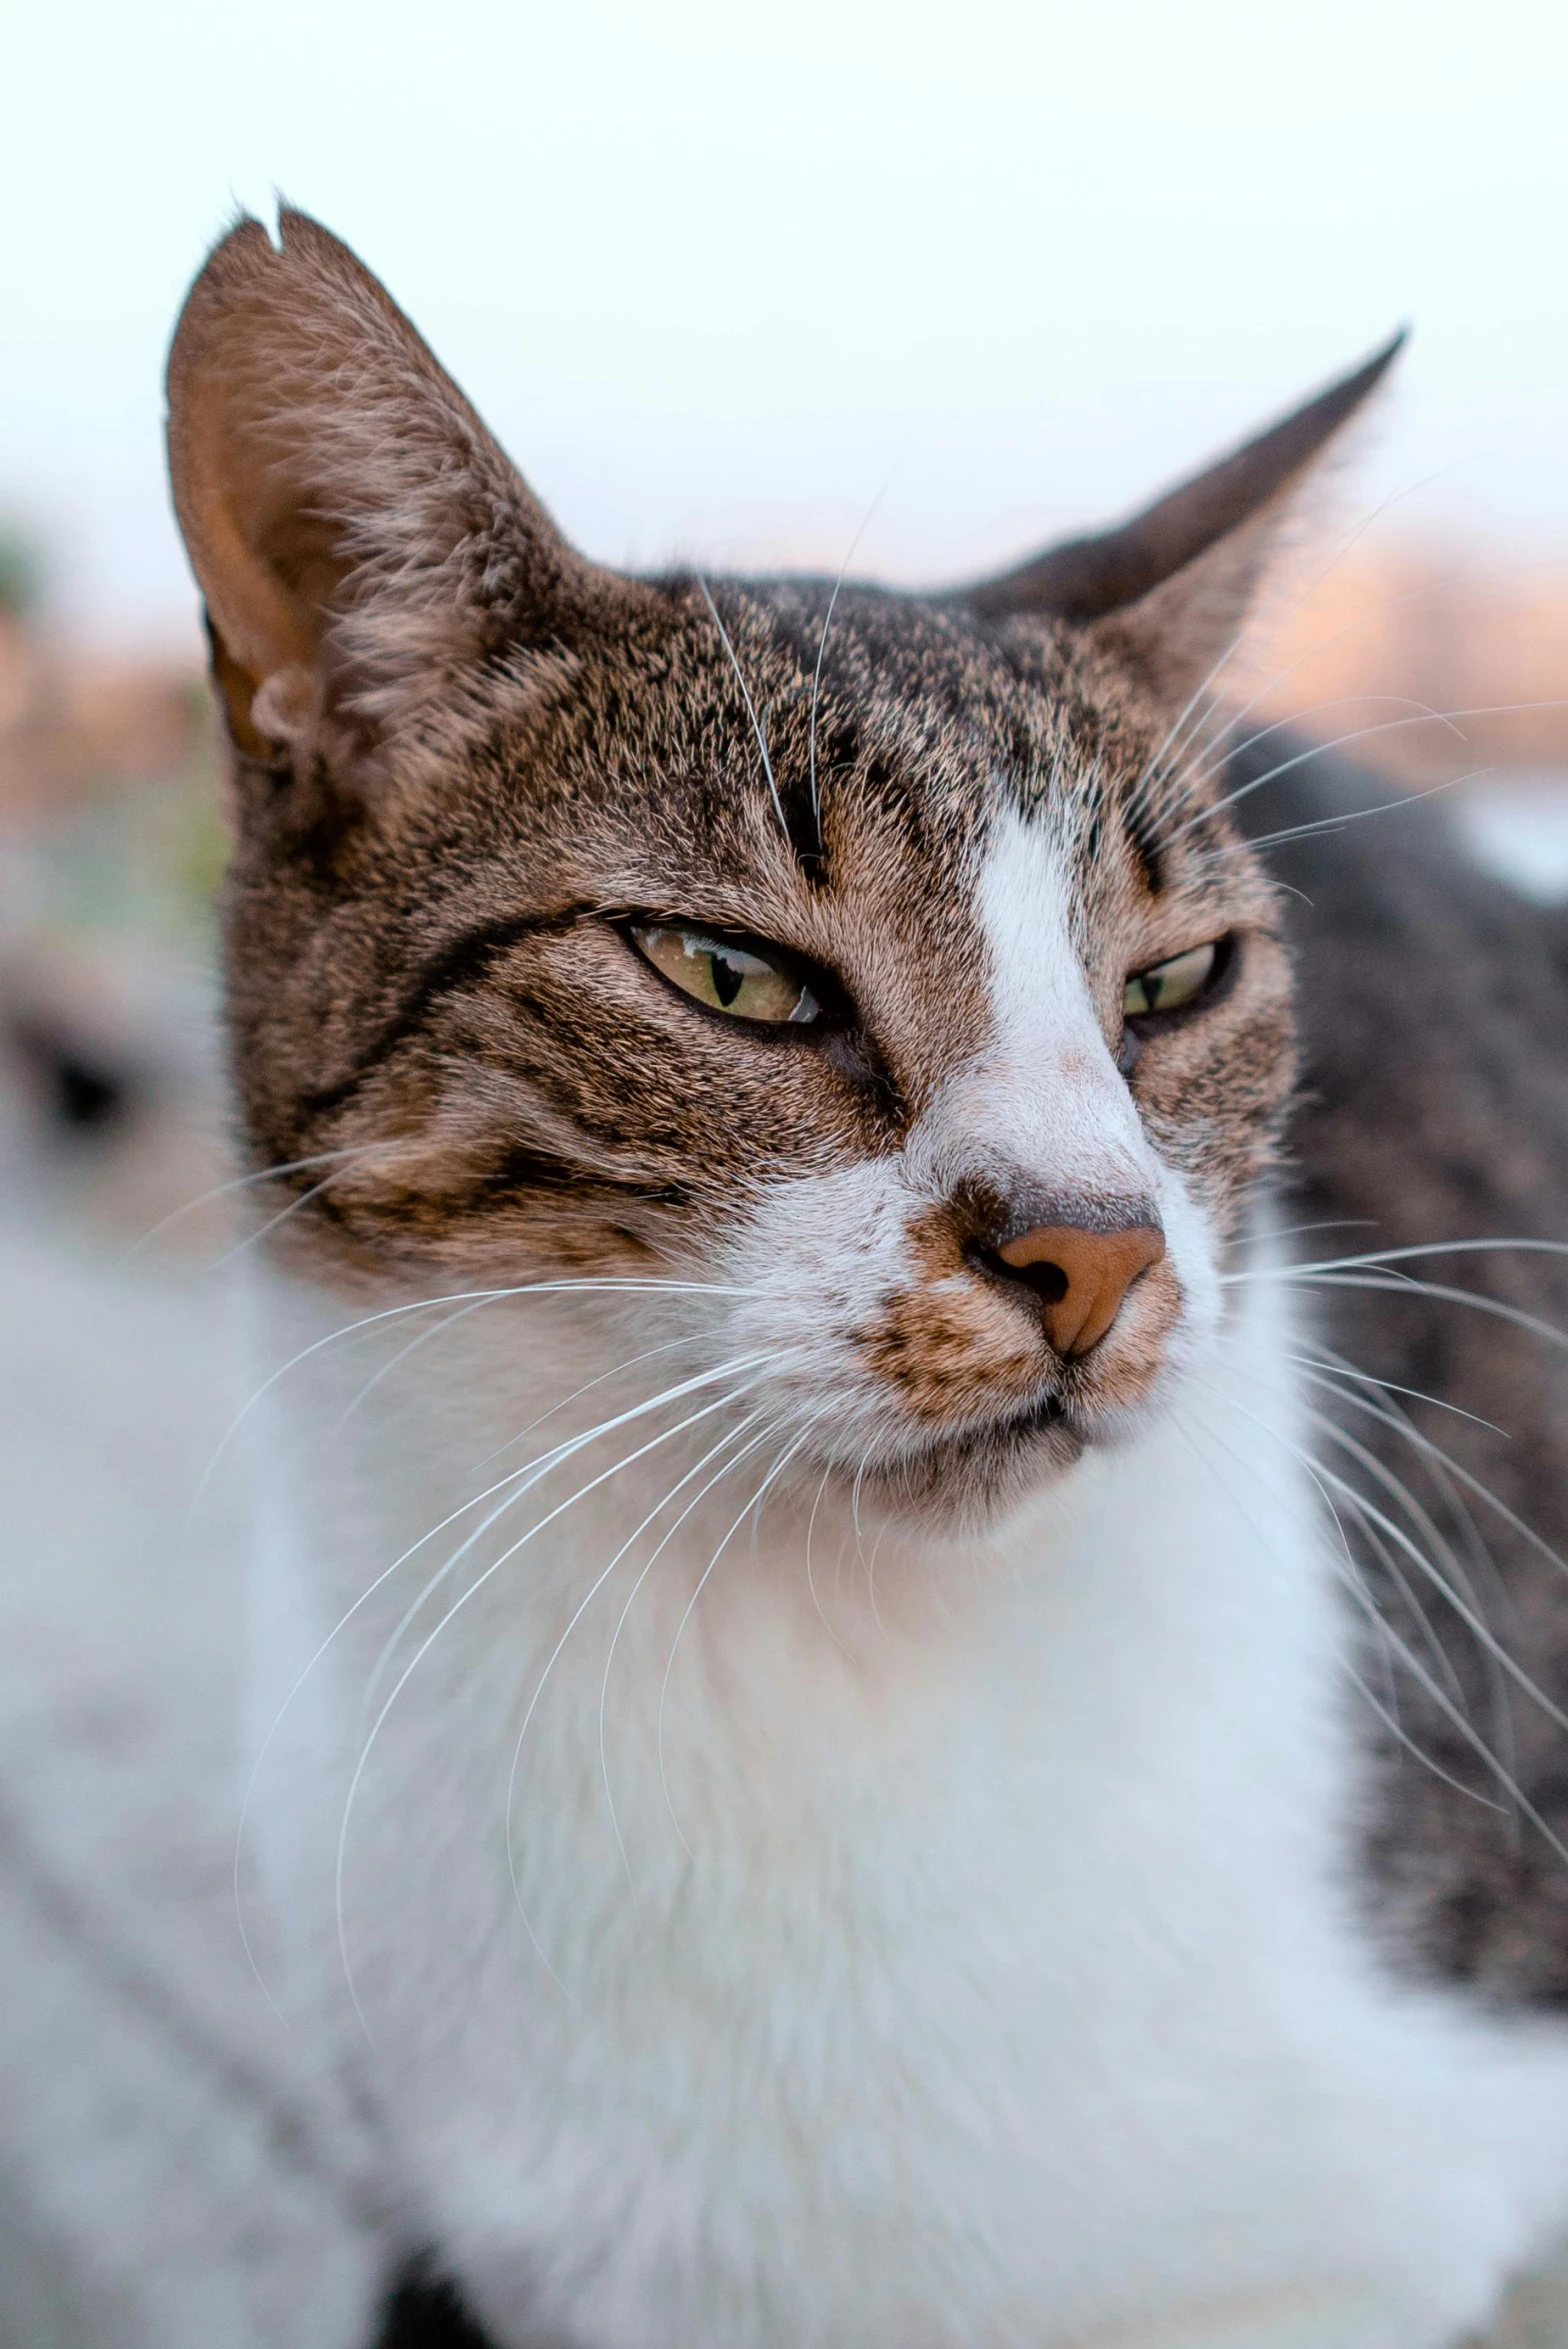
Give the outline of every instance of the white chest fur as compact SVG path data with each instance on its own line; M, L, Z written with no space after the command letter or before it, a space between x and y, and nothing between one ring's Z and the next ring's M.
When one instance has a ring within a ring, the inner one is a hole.
M1342 1878L1355 1793L1333 1562L1298 1465L1275 1306L1256 1292L1213 1367L1153 1435L1089 1461L992 1542L935 1556L822 1509L807 1544L809 1511L782 1500L739 1528L692 1604L711 1556L773 1455L713 1491L637 1579L700 1475L646 1536L637 1523L714 1436L714 1421L540 1521L656 1423L584 1452L452 1567L365 1704L362 1691L392 1628L474 1520L421 1549L359 1604L293 1697L258 1782L259 1841L293 1949L289 1996L372 2080L403 2188L503 2338L611 2349L1242 2349L1441 2349L1486 2312L1507 2273L1568 2217L1568 2049L1555 2037L1491 2027L1378 1978ZM262 1728L339 1619L429 1525L506 1467L472 1465L567 1385L564 1352L505 1309L479 1316L390 1375L343 1428L334 1422L368 1377L364 1356L327 1346L276 1387L260 1597L268 1663ZM341 1316L281 1292L271 1307L299 1345Z

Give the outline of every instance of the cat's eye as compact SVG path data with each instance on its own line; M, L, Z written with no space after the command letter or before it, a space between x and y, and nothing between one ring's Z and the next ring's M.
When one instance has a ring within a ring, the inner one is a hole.
M1128 1018L1184 1009L1200 996L1214 975L1219 956L1219 944L1210 942L1184 952L1127 977L1124 988L1123 1011Z
M764 1024L806 1026L822 1018L822 1005L797 973L762 952L684 925L645 924L631 926L630 936L643 955L677 988L705 1007Z

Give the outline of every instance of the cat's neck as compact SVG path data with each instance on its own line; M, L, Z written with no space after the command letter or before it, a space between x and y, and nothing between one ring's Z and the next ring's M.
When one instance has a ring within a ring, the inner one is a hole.
M990 1736L1058 1788L1132 1768L1190 1776L1193 1805L1232 1807L1239 1753L1270 1756L1280 1801L1328 1817L1322 1786L1343 1776L1333 1757L1340 1620L1332 1573L1302 1462L1280 1289L1244 1284L1225 1336L1175 1404L1121 1446L1092 1454L993 1530L968 1536L923 1533L845 1486L797 1475L767 1417L765 1383L688 1384L680 1349L642 1366L633 1384L605 1375L624 1340L562 1303L510 1302L473 1312L428 1340L419 1316L394 1316L372 1346L326 1338L348 1318L337 1303L293 1286L271 1288L265 1310L274 1359L313 1346L264 1401L270 1582L287 1590L262 1726L308 1664L312 1683L295 1708L327 1707L347 1745L374 1735L372 1774L432 1744L449 1756L465 1744L515 1812L541 1777L560 1800L562 1751L579 1749L614 1813L614 1781L659 1786L669 1864L680 1864L678 1785L710 1791L715 1769L744 1811L841 1800L853 1755L877 1756L872 1774Z
M842 2215L841 2338L908 2337L887 2296L960 2214L952 2338L984 2339L997 2259L1038 2295L1036 2338L1083 2337L1080 2313L1124 2306L1129 2242L1158 2304L1203 2305L1217 2287L1203 2247L1227 2230L1245 2247L1231 2281L1309 2273L1354 2176L1396 2248L1408 2229L1409 2182L1388 2157L1409 2138L1411 2099L1434 2146L1519 2092L1515 2071L1459 2070L1436 2010L1400 2022L1345 1909L1344 1862L1354 1789L1335 1567L1300 1451L1278 1287L1246 1284L1229 1333L1174 1407L1118 1451L1094 1455L985 1541L923 1543L894 1526L855 1528L852 1500L788 1495L750 1519L752 1484L704 1499L654 1559L637 1528L684 1465L655 1454L588 1490L597 1438L465 1555L463 1517L416 1549L434 1524L508 1466L475 1460L519 1423L523 1381L558 1399L586 1362L503 1346L460 1324L461 1366L424 1346L337 1424L378 1366L323 1348L275 1388L262 1487L272 1688L257 1729L276 1732L251 1812L288 1944L269 1980L335 2060L356 2065L374 2043L373 2096L393 2120L414 2205L472 2253L467 2270L502 2309L522 2297L536 2239L568 2247L641 2313L650 2287L620 2200L585 2214L574 2180L629 2171L652 2194L686 2166L746 2252L714 2289L754 2290L760 2211L790 2211L820 2247L822 2146L861 2187ZM1508 2137L1524 2210L1560 2156L1549 2071ZM272 1333L298 1348L337 1324L336 1307L278 1291ZM1416 2238L1448 2240L1442 2175L1432 2175ZM1038 2280L1040 2212L1052 2212L1065 2267ZM1280 2133L1277 2113L1311 2107L1315 2129ZM880 2190L891 2132L901 2145L896 2191ZM867 2225L898 2254L864 2266ZM794 2253L769 2288L793 2290Z

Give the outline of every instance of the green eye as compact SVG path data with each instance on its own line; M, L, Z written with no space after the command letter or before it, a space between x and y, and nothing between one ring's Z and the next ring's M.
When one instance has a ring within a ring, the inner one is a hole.
M810 1025L821 1017L821 1006L806 984L767 956L697 930L675 925L638 925L630 933L643 955L673 984L702 1005L740 1018L770 1024Z
M1141 972L1130 975L1124 985L1123 1016L1133 1017L1176 1010L1191 1004L1202 993L1213 974L1218 956L1218 944L1208 943L1165 960Z

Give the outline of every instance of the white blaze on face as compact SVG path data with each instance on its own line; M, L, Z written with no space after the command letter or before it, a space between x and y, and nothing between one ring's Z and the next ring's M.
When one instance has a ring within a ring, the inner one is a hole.
M896 1294L931 1279L912 1235L967 1177L1028 1210L1030 1200L1152 1202L1181 1291L1181 1320L1161 1341L1167 1360L1185 1356L1218 1319L1220 1302L1213 1234L1181 1175L1157 1157L1101 1029L1069 926L1069 878L1046 828L1010 813L997 824L977 885L977 907L986 956L990 1018L969 1060L955 1069L910 1133L904 1151L773 1186L722 1262L722 1276L745 1292L733 1315L735 1343L775 1349L781 1389L835 1415L822 1440L825 1449L842 1440L856 1455L877 1428L896 1446L907 1430L902 1406L863 1359L856 1339Z
M978 881L978 910L987 951L992 1030L971 1062L953 1075L911 1139L910 1154L924 1179L945 1190L965 1175L988 1180L1003 1191L1022 1183L1054 1194L1160 1198L1161 1173L1101 1029L1070 931L1068 885L1060 853L1045 827L1009 811L996 823Z

